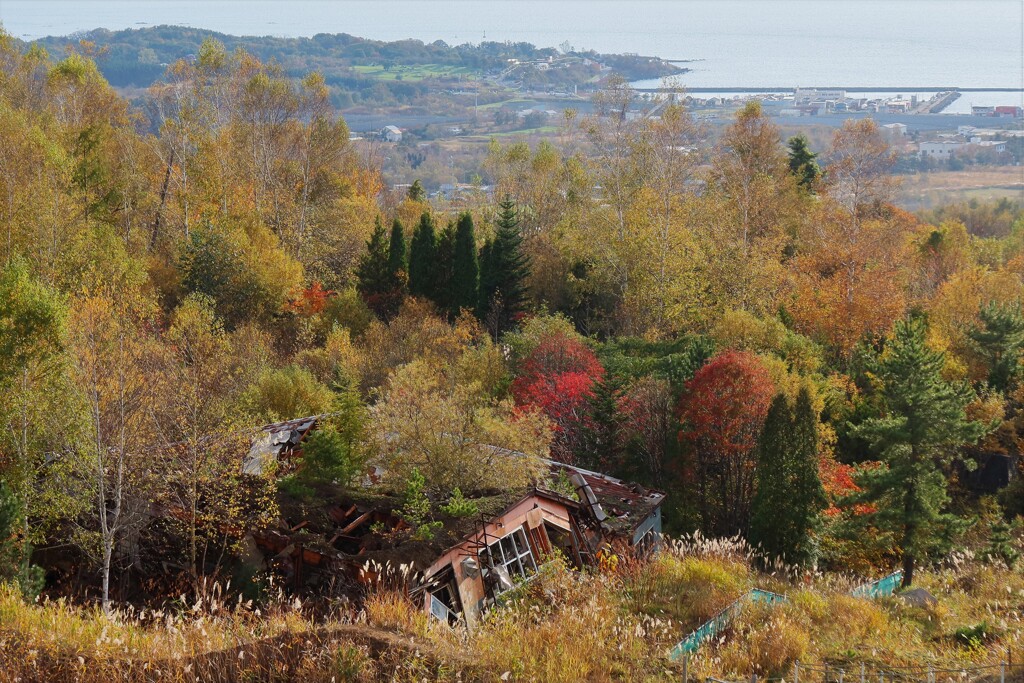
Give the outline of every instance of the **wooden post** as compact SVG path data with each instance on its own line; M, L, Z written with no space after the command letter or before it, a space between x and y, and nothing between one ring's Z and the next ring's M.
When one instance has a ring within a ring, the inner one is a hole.
M795 683L799 683L799 660L794 661L794 674L793 678Z
M1006 662L1000 662L1000 683L1005 683Z
M860 669L861 667L860 678L860 683L866 683L866 675L865 666L864 662L861 662Z
M683 683L688 683L688 666L689 654L688 652L684 655L683 666Z
M750 683L757 683L757 675L756 673L752 673L751 676Z
M844 683L844 671L843 669L839 669L839 683Z

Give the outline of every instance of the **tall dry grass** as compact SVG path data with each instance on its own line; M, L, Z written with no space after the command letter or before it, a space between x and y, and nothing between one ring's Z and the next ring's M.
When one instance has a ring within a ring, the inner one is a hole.
M409 600L403 586L409 570L368 567L367 571L384 578L374 584L357 615L316 613L282 595L262 610L237 600L225 604L217 590L164 611L104 613L58 601L27 605L15 589L0 587L0 681L345 681L496 680L545 681L680 680L680 667L667 661L668 650L695 627L754 586L787 594L784 605L749 605L723 634L702 646L689 660L690 679L748 680L750 675L787 678L796 659L809 668L800 681L824 682L823 669L855 671L862 662L872 670L935 666L954 669L998 665L1012 651L1018 665L1024 658L1024 573L984 564L967 554L952 556L942 566L921 572L917 583L937 598L937 605L914 606L899 597L871 600L850 597L855 577L755 569L749 549L741 543L696 538L673 543L648 561L619 560L614 570L576 572L557 559L544 564L536 577L505 595L504 604L491 610L472 633L436 622ZM965 674L960 681L981 680Z

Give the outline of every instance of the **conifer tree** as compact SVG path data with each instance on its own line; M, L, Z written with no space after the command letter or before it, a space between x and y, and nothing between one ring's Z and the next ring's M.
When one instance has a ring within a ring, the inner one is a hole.
M435 279L431 288L432 292L431 298L437 306L439 310L451 313L454 308L453 290L455 278L455 260L456 229L454 223L449 222L445 228L438 237L436 245L436 263L434 273Z
M474 309L478 303L480 287L480 272L473 219L469 212L464 212L459 216L455 235L453 265L452 302L451 310L455 316L462 308Z
M380 299L392 289L388 263L388 249L386 241L386 233L378 216L375 222L374 230L367 244L367 251L362 256L356 270L356 276L358 280L357 289L373 310Z
M526 280L529 274L529 259L523 250L523 238L520 230L518 214L514 202L507 196L499 205L495 237L487 249L486 264L481 276L481 319L488 321L496 336L512 328L526 308L527 299Z
M628 476L624 470L625 439L624 430L626 417L620 410L619 405L622 394L621 382L614 375L608 374L593 384L592 393L588 400L588 414L584 424L584 432L581 452L577 454L578 461L586 466L618 476Z
M873 503L875 512L862 516L881 531L893 534L902 556L904 588L912 585L917 560L945 540L958 525L958 518L942 510L949 500L943 467L956 457L961 446L977 441L988 429L983 423L968 420L964 409L974 396L967 385L947 382L942 374L945 363L944 354L927 347L927 325L921 318L897 322L882 355L870 364L874 375L880 380L884 411L882 416L865 420L853 430L854 434L868 440L880 455L885 466L861 472L856 480L863 493L851 497L853 502L866 501Z
M399 219L395 218L392 225L389 242L388 255L388 272L393 285L397 288L403 290L407 284L408 276L408 265L407 247L404 235L404 228Z
M410 247L409 268L409 293L415 296L433 299L435 293L434 288L437 281L437 241L433 218L429 212L424 212L421 216L418 226L414 232Z
M995 302L990 302L980 310L981 326L972 330L969 335L975 346L985 358L989 368L988 382L990 386L998 391L1005 392L1012 388L1020 369L1019 363L1021 353L1024 348L1024 321L1019 306L1001 305Z
M407 196L410 200L418 202L425 202L427 199L426 192L422 185L421 181L418 178L409 188L407 192Z
M767 557L776 558L784 556L787 533L776 514L776 506L785 501L788 494L787 456L790 448L789 435L793 420L793 415L786 398L783 394L777 394L769 408L757 446L756 463L755 493L751 506L751 524L749 539L751 545L759 548Z
M817 418L808 390L801 389L794 409L790 409L787 399L781 393L775 397L766 417L765 425L758 443L756 489L753 501L749 540L770 559L780 559L791 564L806 564L814 561L815 553L813 533L818 514L827 502L819 476L817 458L818 447Z
M816 159L817 155L809 150L809 142L805 135L801 134L788 139L789 153L789 166L791 173L796 176L799 184L807 190L812 190L814 183L820 175L821 171Z

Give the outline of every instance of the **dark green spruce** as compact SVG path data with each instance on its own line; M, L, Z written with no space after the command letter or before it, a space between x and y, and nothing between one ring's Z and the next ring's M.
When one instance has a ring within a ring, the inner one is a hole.
M507 196L499 205L495 237L485 248L486 259L481 273L480 304L480 317L496 337L513 328L526 309L527 301L527 290L526 281L529 275L529 259L523 250L523 238L519 225L518 215L514 202Z

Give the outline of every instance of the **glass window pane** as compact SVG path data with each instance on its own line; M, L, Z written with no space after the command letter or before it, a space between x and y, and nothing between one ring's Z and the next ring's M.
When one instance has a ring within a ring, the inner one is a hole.
M524 531L521 527L515 532L513 536L516 546L517 554L522 555L530 550Z
M504 564L504 558L500 548L500 543L497 541L488 546L490 553L492 566L496 566Z
M504 553L505 560L507 561L518 554L515 550L511 536L507 536L501 539L501 546Z

